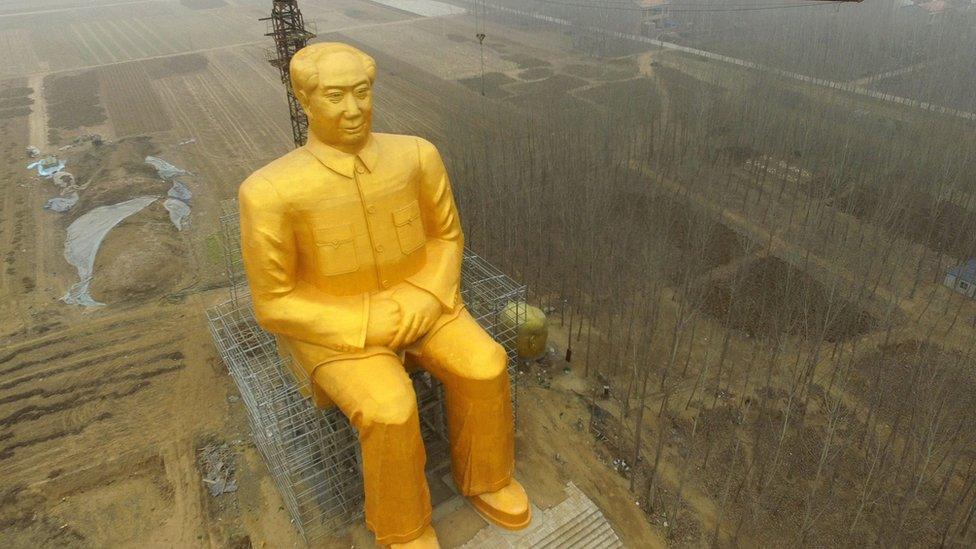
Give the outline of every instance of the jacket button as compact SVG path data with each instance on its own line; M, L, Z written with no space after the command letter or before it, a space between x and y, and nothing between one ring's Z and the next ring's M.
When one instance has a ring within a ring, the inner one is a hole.
M357 166L356 168L356 172L360 174L364 174L365 172L365 168L361 166Z
M367 212L370 214L375 214L376 212L376 208L374 205L371 205L367 206Z
M382 287L387 288L390 286L389 280L385 279L381 282Z
M383 253L384 251L384 247L381 245L377 245L376 248L375 248L378 253Z

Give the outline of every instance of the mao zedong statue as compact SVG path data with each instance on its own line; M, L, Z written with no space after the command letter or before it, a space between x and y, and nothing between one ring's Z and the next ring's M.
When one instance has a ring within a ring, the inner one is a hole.
M260 326L277 335L280 344L309 378L317 405L336 404L358 430L363 460L366 523L380 545L395 547L437 547L425 474L425 456L414 390L403 361L406 354L444 384L453 476L459 490L487 520L513 531L530 522L530 508L524 488L513 478L514 460L513 421L505 352L466 311L459 294L463 236L447 173L436 148L421 137L371 133L372 101L376 67L372 57L344 43L317 43L298 51L290 65L291 85L309 120L308 143L262 167L245 180L239 190L242 254Z

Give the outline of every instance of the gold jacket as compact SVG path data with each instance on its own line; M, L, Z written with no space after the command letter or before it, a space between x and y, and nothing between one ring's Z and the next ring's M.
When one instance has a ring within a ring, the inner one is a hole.
M351 354L363 356L392 350L364 348L371 296L407 283L430 293L442 304L445 313L455 312L460 306L459 287L463 237L446 170L435 146L419 137L374 133L358 155L350 155L314 140L259 169L244 181L239 190L242 253L258 322L265 329L278 335L309 376L318 365Z

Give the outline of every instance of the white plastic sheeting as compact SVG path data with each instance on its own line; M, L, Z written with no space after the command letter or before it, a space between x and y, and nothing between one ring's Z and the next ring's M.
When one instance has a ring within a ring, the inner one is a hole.
M189 216L191 210L189 204L192 194L190 190L180 181L174 180L172 185L167 194L168 198L164 202L164 206L169 213L170 219L176 228L181 231L188 226L188 222L184 220Z
M159 197L143 196L116 204L97 207L81 216L68 226L65 244L64 256L68 263L76 268L80 280L72 286L62 298L66 303L87 306L104 305L94 300L89 293L96 254L104 238L109 231L124 219L140 211L155 201Z
M66 196L52 198L46 201L43 207L46 209L61 213L69 210L79 201L79 194L76 192L72 192Z
M172 186L169 190L167 194L169 197L181 200L188 203L192 197L191 191L182 183L178 181L174 181Z
M169 213L170 220L178 230L182 231L189 223L185 219L190 213L190 207L183 201L170 197L163 202L163 205Z
M63 170L66 165L64 161L54 156L50 156L31 163L27 165L27 169L32 170L36 170L39 176L44 177L49 177Z
M163 204L169 213L169 217L176 228L181 231L189 224L184 220L190 215L190 208L189 203L192 197L191 191L180 181L175 178L193 174L157 157L147 156L144 161L155 168L159 177L166 181L171 181L172 185L167 194L167 198Z
M165 161L157 157L151 156L147 156L144 161L151 166L155 168L159 177L165 180L169 180L184 175L192 175L192 174Z

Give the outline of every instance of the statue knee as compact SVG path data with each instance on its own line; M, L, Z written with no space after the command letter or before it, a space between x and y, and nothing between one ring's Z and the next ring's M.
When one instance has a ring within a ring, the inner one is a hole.
M479 381L496 381L505 378L507 371L508 357L503 347L495 341L491 341L490 344L482 346L476 351L469 355L467 373L466 377Z
M417 414L417 405L416 396L411 385L379 392L368 397L361 407L361 421L364 427L372 425L398 426L407 424Z

